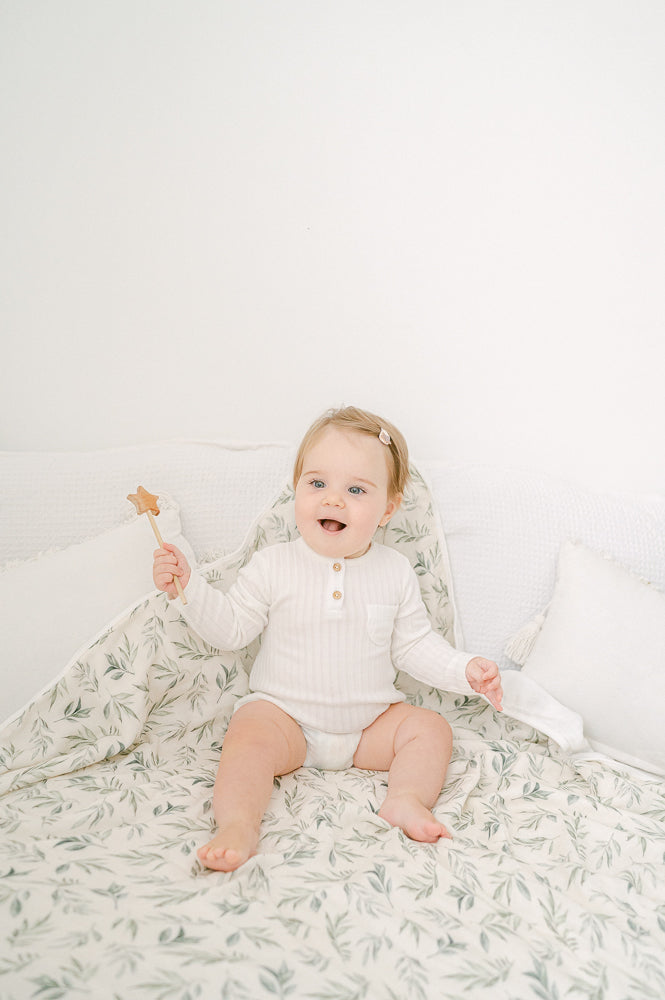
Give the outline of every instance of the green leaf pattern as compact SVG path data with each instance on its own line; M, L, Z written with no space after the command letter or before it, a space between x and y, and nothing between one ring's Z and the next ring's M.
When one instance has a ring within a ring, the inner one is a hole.
M452 828L454 839L434 846L413 843L375 815L385 791L385 773L304 769L276 780L257 856L232 875L202 869L194 852L212 830L211 794L221 745L234 701L247 692L247 673L258 644L236 653L218 653L189 630L176 603L152 593L118 621L0 732L0 997L10 1000L80 997L185 1000L214 997L223 1000L430 1000L438 998L639 1000L665 997L665 794L662 781L643 781L592 762L570 762L536 730L496 714L480 700L430 691L401 674L399 683L411 701L444 713L454 727L455 747L448 778L434 811ZM443 545L427 489L416 471L404 508L385 530L383 541L404 551L414 565L435 627L450 639L453 623ZM206 575L225 589L254 550L294 536L292 493L285 489L240 552L209 565Z

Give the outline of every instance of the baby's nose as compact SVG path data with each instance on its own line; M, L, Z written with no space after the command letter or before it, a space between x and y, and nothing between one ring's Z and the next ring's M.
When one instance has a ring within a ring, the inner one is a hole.
M344 500L341 494L334 491L330 491L324 498L324 503L329 506L344 507Z

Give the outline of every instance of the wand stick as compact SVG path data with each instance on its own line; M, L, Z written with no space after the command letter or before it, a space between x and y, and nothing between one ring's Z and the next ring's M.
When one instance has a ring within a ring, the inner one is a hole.
M139 515L147 513L151 525L160 549L164 547L164 543L157 525L154 515L159 515L160 511L157 502L159 496L151 494L140 485L137 489L137 493L128 495L127 499L133 503ZM187 602L182 586L178 577L174 575L173 580L178 594L183 604L187 604Z

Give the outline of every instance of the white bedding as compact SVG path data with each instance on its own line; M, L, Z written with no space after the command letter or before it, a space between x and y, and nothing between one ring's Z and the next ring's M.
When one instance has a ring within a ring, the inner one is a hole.
M235 699L245 693L253 648L237 654L215 652L189 631L174 602L154 593L142 600L64 670L56 681L0 730L0 928L0 995L8 1000L78 996L191 1000L196 997L313 1000L429 1000L440 997L630 1000L665 997L662 957L665 940L665 785L631 777L606 764L577 760L524 722L498 715L483 701L424 689L402 676L399 681L411 700L446 714L456 738L449 776L435 809L455 836L435 846L413 843L376 816L386 778L384 773L300 771L276 781L257 856L232 875L201 868L194 852L212 828L211 791L223 735ZM384 538L407 553L416 567L434 625L451 637L454 613L448 595L445 550L424 483L415 492ZM254 548L292 535L292 511L288 489L262 517L240 553L210 566L209 577L225 588Z

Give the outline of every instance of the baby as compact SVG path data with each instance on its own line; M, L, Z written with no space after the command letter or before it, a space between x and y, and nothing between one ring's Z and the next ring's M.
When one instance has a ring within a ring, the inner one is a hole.
M421 597L417 578L405 556L373 540L377 527L386 525L400 505L408 476L408 451L402 435L391 424L363 410L351 407L326 413L305 433L294 468L295 517L300 536L293 542L269 546L255 554L225 595L196 575L176 546L165 545L154 553L154 583L172 599L176 597L174 578L178 576L188 601L181 612L193 629L211 646L227 650L241 648L263 631L262 646L250 673L251 693L237 702L225 736L213 796L217 833L197 854L204 866L223 871L238 869L257 849L261 822L271 796L274 778L304 766L332 769L356 768L388 771L388 791L378 815L417 841L432 843L451 835L431 810L441 791L451 754L452 740L450 725L436 712L410 705L394 685L396 668L425 683L456 693L478 692L501 711L502 688L498 666L492 661L456 650L432 629Z

